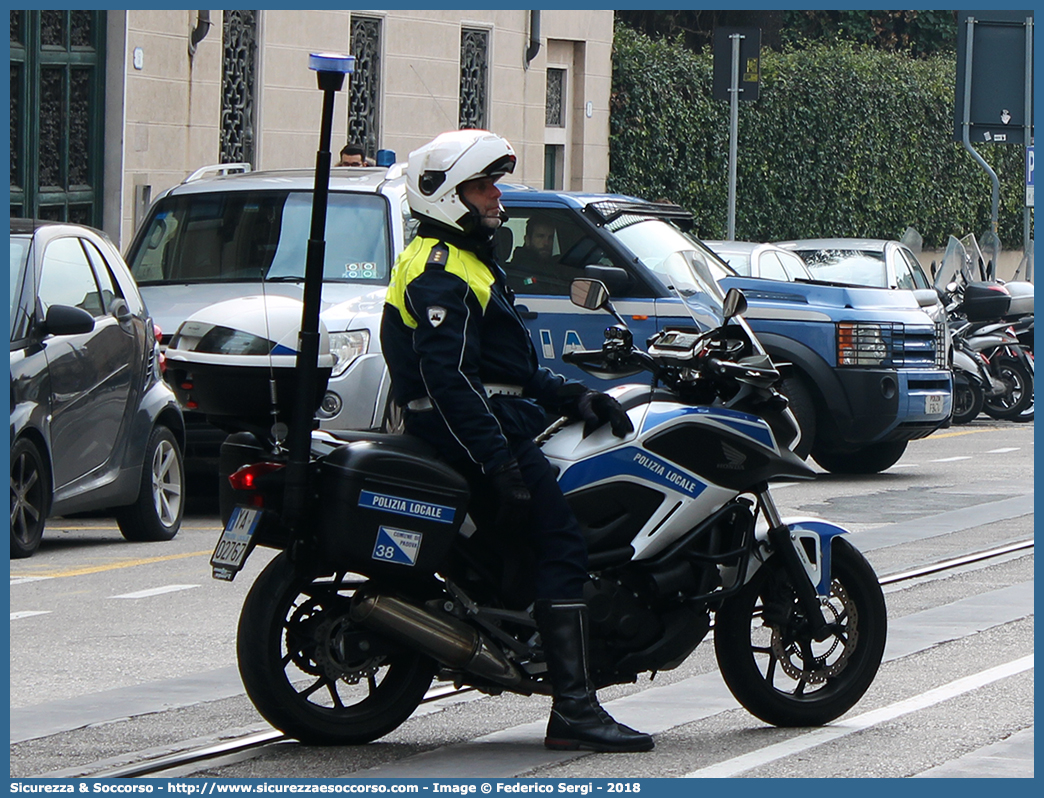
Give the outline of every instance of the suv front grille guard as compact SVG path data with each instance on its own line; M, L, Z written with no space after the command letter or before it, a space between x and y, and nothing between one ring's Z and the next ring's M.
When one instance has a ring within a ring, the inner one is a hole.
M949 341L949 329L947 321L937 321L935 324L935 367L942 369L946 369L949 365L948 359Z
M837 326L837 362L839 366L850 367L936 368L939 361L938 330L927 326L908 326L898 322L839 322Z
M894 362L896 367L915 368L945 368L945 347L940 348L939 341L939 331L937 326L930 327L917 325L913 326L895 325L902 329L898 339L894 344ZM942 354L941 358L943 365L940 367L940 350Z

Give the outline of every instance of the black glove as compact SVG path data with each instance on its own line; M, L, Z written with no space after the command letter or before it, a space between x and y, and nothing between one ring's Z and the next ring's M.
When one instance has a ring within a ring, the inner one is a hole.
M512 459L488 475L498 508L495 522L497 530L509 533L521 532L528 522L531 510L531 494L523 478L516 460Z
M577 404L577 411L581 420L585 421L583 437L586 437L596 429L606 423L610 423L613 434L621 438L633 431L633 425L620 404L615 398L598 391L590 390L579 397Z

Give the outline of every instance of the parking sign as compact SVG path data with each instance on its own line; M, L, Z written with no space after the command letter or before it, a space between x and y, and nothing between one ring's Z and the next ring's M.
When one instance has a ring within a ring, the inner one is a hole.
M967 123L969 140L973 143L1029 144L1032 136L1032 97L1031 74L1033 59L1033 11L984 10L959 12L957 44L957 77L955 99L954 135L956 141L962 141Z

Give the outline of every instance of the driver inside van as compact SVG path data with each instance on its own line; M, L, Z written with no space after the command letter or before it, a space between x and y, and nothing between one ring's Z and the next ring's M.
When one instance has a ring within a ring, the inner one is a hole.
M515 249L507 268L510 284L518 293L548 293L563 294L568 290L569 276L562 273L562 266L554 254L554 248L556 237L556 227L550 219L540 216L534 216L527 221L523 244Z

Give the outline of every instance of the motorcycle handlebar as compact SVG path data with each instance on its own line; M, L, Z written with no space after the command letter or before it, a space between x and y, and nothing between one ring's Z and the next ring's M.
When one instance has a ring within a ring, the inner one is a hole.
M662 372L662 367L654 357L636 347L626 350L574 350L562 355L562 361L589 371L592 369L603 372L623 371L636 368L658 375ZM711 357L704 357L701 364L703 370L709 374L721 377L729 375L739 378L775 381L780 376L775 368L767 368Z
M582 366L585 364L596 365L604 365L605 361L604 351L600 350L574 350L562 354L562 358L563 362L573 365Z
M705 362L707 369L716 374L723 376L730 372L738 376L753 377L772 379L778 378L779 374L777 370L773 368L769 369L728 361L721 360L710 356Z

